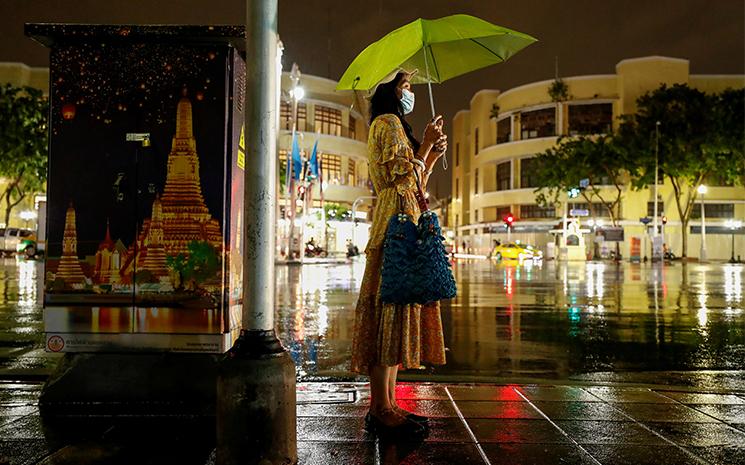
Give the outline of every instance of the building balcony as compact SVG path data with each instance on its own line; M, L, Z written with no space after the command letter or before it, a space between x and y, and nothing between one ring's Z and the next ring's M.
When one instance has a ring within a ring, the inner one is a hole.
M493 145L480 149L479 153L473 159L474 165L482 165L491 163L495 163L527 155L533 155L544 151L555 146L559 136L552 136L548 137L537 138L507 142Z
M359 160L367 160L367 143L346 137L311 132L299 131L299 143L300 149L310 153L316 140L318 140L318 152L346 156ZM290 151L292 147L292 130L281 129L279 135L279 149Z

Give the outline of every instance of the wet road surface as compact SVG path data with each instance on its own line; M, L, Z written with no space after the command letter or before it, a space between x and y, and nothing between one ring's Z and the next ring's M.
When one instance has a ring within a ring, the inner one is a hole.
M478 260L458 260L454 268L458 286L458 298L442 305L448 365L407 372L409 378L451 382L520 379L659 382L661 370L672 384L690 384L705 388L745 389L745 321L743 288L744 266L719 263L701 264L642 264L582 263L560 264L551 261L540 264ZM282 341L294 357L300 380L327 379L350 379L349 364L357 292L364 270L364 260L350 264L290 266L277 266L277 323ZM42 345L41 264L4 258L0 264L0 372L8 376L50 372L58 355L45 353Z
M644 372L698 372L697 385L744 387L739 371L745 369L745 321L743 287L744 265L716 264L618 264L598 262L563 264L549 261L541 264L476 260L458 260L454 267L458 288L457 298L441 306L449 362L443 367L428 367L420 373L429 380L456 381L492 381L505 378L548 379L582 378L619 381L619 377L646 382L658 378L654 375L645 377ZM350 265L320 265L278 268L278 316L283 341L295 359L300 377L348 377L356 295L364 270L364 261Z

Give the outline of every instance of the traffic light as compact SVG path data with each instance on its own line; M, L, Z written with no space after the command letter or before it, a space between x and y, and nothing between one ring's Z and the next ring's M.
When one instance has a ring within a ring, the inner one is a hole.
M507 213L503 218L504 223L507 228L512 228L515 219L512 213Z
M663 225L666 225L667 221L667 217L663 215L661 219Z

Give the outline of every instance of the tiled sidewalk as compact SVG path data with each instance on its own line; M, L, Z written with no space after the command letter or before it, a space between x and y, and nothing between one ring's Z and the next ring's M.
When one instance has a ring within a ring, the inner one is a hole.
M722 464L745 463L745 395L713 394L628 388L527 385L400 385L398 395L401 406L431 417L431 435L420 445L381 444L359 430L366 410L366 389L358 387L358 399L355 403L330 405L302 404L298 405L299 456L305 464L335 463L353 464L392 463L457 464L663 464L709 463Z
M479 385L401 384L397 392L402 407L431 417L431 434L420 444L378 441L361 430L369 393L364 384L336 383L310 383L298 385L298 451L301 465L406 464L691 464L702 463L725 464L745 463L745 393L697 393L669 388L658 390L624 387L540 385ZM71 418L63 426L50 429L40 419L36 405L40 384L0 384L0 464L204 464L214 462L214 418L145 416L112 418Z

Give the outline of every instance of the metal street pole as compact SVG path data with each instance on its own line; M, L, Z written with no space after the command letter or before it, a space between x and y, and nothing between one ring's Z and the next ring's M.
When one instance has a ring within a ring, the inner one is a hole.
M243 231L244 235L243 264L243 295L242 330L233 347L225 355L218 366L217 397L217 443L216 464L221 465L235 465L249 463L283 464L297 462L295 369L292 359L279 342L274 329L275 277L274 247L276 238L276 153L278 122L277 113L279 85L278 61L279 51L277 28L277 0L255 0L246 2L246 56L245 129L247 150L244 177Z
M704 201L705 195L708 189L705 185L700 185L697 190L701 197L700 205L701 215L701 243L699 260L701 261L706 260L706 235L705 212L705 205Z
M653 191L654 199L653 224L652 255L652 260L654 261L663 258L660 256L661 248L660 241L658 238L658 219L659 215L658 208L658 187L659 155L659 133L660 121L657 121L655 128L655 164L654 187Z
M357 208L363 201L367 199L371 200L376 199L376 196L360 196L353 201L351 212L352 211L353 228L352 233L352 244L356 246L356 225L357 227L356 218L356 214Z
M290 74L290 79L292 83L291 95L292 101L292 129L291 148L288 154L290 169L290 176L289 183L290 189L289 212L288 259L295 259L295 221L297 209L296 203L297 201L297 187L295 182L294 163L292 157L297 129L298 85L301 74L297 64L294 62ZM301 259L302 247L300 247L300 251L297 251L299 260Z

